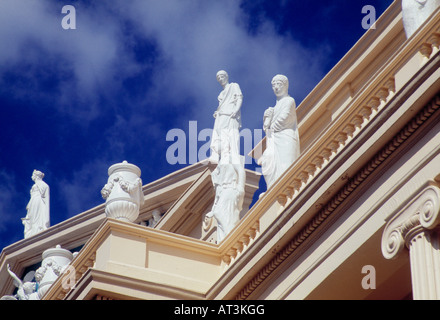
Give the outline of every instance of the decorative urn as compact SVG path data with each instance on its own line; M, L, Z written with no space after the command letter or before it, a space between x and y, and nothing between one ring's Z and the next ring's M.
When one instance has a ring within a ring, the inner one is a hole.
M35 276L38 284L38 288L37 290L40 300L55 281L64 271L73 259L73 254L69 250L63 249L58 244L55 248L51 248L44 251L42 255L43 260L40 268L36 271Z
M105 212L107 217L129 222L135 222L139 215L139 211L144 202L144 196L142 190L141 170L136 166L125 161L112 165L108 170L108 181L101 191L101 195L106 201Z

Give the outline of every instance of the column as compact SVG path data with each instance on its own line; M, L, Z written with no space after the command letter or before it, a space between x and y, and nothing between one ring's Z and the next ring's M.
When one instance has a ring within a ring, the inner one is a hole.
M409 251L413 296L414 300L440 300L440 265L439 234L436 230L440 222L440 190L436 185L432 184L427 186L421 191L412 196L411 199L403 209L393 216L386 226L382 238L382 252L385 258L392 259L405 250L405 247Z
M422 231L414 235L410 240L409 246L412 278L413 292L414 299L431 300L440 300L440 258L438 250L438 245L439 241L437 232Z

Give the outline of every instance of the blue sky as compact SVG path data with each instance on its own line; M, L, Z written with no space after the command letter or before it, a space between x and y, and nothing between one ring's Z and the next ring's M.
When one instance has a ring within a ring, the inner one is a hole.
M178 128L188 133L189 121L197 121L198 130L212 128L214 120L212 115L217 106L217 96L221 89L215 78L216 72L221 69L228 71L231 82L239 83L244 96L242 110L243 128L261 129L264 109L275 104L269 80L276 74L281 73L289 77L291 94L298 104L357 41L367 31L362 28L362 8L366 5L374 6L379 17L393 0L337 0L333 1L265 0L107 0L92 1L71 0L0 0L0 249L24 237L20 218L25 217L34 168L43 171L51 190L51 226L104 202L99 192L107 180L107 170L110 165L125 160L141 167L144 185L185 166L168 164L165 154L172 142L166 140L167 131ZM61 24L63 17L61 10L64 5L73 5L76 10L76 30L64 30Z

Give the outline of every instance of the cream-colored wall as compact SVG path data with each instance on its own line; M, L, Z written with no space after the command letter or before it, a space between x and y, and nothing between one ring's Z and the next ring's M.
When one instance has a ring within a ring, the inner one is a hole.
M203 241L159 230L125 222L108 219L97 231L78 256L72 263L72 267L77 271L76 285L69 294L75 297L91 298L98 292L96 288L101 288L101 295L116 298L120 298L130 292L135 295L125 297L131 299L143 299L146 295L151 299L161 299L168 296L162 292L168 290L180 293L168 294L175 298L190 299L194 296L202 297L218 278L223 270L220 253L216 245ZM60 294L64 296L68 292L63 287L63 281L60 277L57 282L48 292L45 299L57 298ZM114 283L113 287L108 287L108 282ZM145 292L139 291L142 286ZM104 287L108 288L102 293ZM89 268L83 267L89 264Z
M412 70L412 73L399 73L400 86L369 116L365 118L361 130L344 142L334 154L332 158L309 174L308 180L300 181L301 175L308 169L307 165L302 163L307 153L314 153L313 147L303 153L300 158L265 196L252 209L259 212L260 235L254 243L258 250L249 249L241 255L227 276L229 281L212 291L212 296L222 298L246 297L253 298L266 297L270 298L295 297L320 296L315 286L325 291L327 280L335 282L329 275L334 274L341 276L341 270L350 270L350 261L359 261L348 249L330 257L323 273L317 272L321 278L311 278L304 284L303 291L296 296L290 296L288 287L300 275L307 275L318 267L314 261L319 258L314 257L298 267L304 269L288 279L288 274L281 276L277 273L290 264L283 259L290 259L290 263L308 258L305 252L312 241L319 241L322 231L315 226L325 219L318 216L325 207L338 192L345 192L344 186L350 178L355 177L360 169L371 160L386 158L378 152L389 142L394 141L395 135L407 125L418 113L427 106L436 94L440 92L439 52L430 55L430 59L420 59L419 44L424 42L423 33L427 38L439 25L439 20L433 18L428 22L429 28L422 29L417 37L404 44L403 49L393 55L382 69L385 75L379 74L378 78L396 77L395 73L402 69ZM369 239L374 239L377 243L373 261L382 261L380 249L380 233L385 221L368 227L360 237L351 239L351 252L355 252L356 245L363 250L374 245ZM428 152L419 145L413 151L415 156L412 161L402 165L404 170L417 168L417 164L424 152ZM350 210L346 207L361 194L350 194L343 204L344 209L339 207L343 200L334 197L336 210ZM402 259L400 264L385 270L398 270L403 274L408 274L408 261ZM426 147L438 153L439 141L434 139L426 143ZM381 283L389 283L397 281L396 273L391 272ZM387 163L393 163L403 148L397 150ZM408 283L400 282L405 297L409 288ZM418 136L407 141L404 148L422 138ZM432 179L439 174L435 170L425 171ZM336 244L330 241L321 247L322 252L327 252L325 248ZM383 186L392 189L388 184L396 184L394 176ZM365 202L359 212L366 210L372 204ZM389 167L385 165L386 169L381 168L383 177L387 176ZM320 139L331 138L329 129ZM385 188L379 196L391 196ZM362 279L356 266L354 275ZM360 297L375 296L364 292ZM374 201L378 200L374 196L369 200ZM407 196L413 194L407 190ZM439 132L437 127L433 132ZM356 217L356 210L352 214ZM279 262L284 264L278 267ZM244 276L249 278L243 281Z
M381 238L383 229L386 223L401 206L409 200L409 196L440 174L440 124L436 124L428 134L414 144L412 148L374 176L363 190L359 192L358 196L327 231L321 235L317 241L275 281L258 297L265 299L363 299L378 296L399 299L406 297L411 292L410 281L410 274L406 272L407 278L393 280L394 285L400 282L408 284L400 291L395 292L390 284L384 285L399 269L404 268L409 271L409 260L407 256L391 261L385 260L381 252ZM373 265L376 269L378 282L376 291L362 289L362 269L363 265ZM337 271L343 268L344 274Z

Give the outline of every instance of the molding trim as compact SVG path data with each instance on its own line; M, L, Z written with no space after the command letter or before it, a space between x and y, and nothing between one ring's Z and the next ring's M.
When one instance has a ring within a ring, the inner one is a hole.
M97 272L108 274L108 272L97 269L95 270L98 250L105 239L114 234L121 234L138 238L143 238L146 242L155 243L159 243L175 249L211 257L218 260L219 266L221 261L218 246L204 241L156 229L108 218L102 224L81 250L79 254L73 259L70 265L75 271L74 286L70 288L67 286L63 288L63 277L59 277L49 289L43 299L46 300L62 300L81 289L81 283L86 283L84 279L90 275L90 272L96 273ZM139 279L132 279L130 283L138 283ZM112 275L116 278L125 276L116 275Z
M236 300L244 300L248 298L257 287L291 255L301 246L301 245L354 191L365 180L383 163L431 117L440 109L440 92L409 122L405 125L403 129L376 154L372 157L366 165L359 170L321 210L277 253L275 257L268 262L243 288L235 297Z
M183 300L205 300L204 294L200 294L186 290L173 287L163 284L136 279L116 274L94 269L89 269L84 275L76 284L75 289L73 289L67 294L59 295L58 299L71 300L133 300L133 298L120 292L110 292L106 286L115 284L119 287L125 288L131 290L142 291L147 295L150 293L164 297L171 297L172 299ZM93 282L93 286L89 285Z

